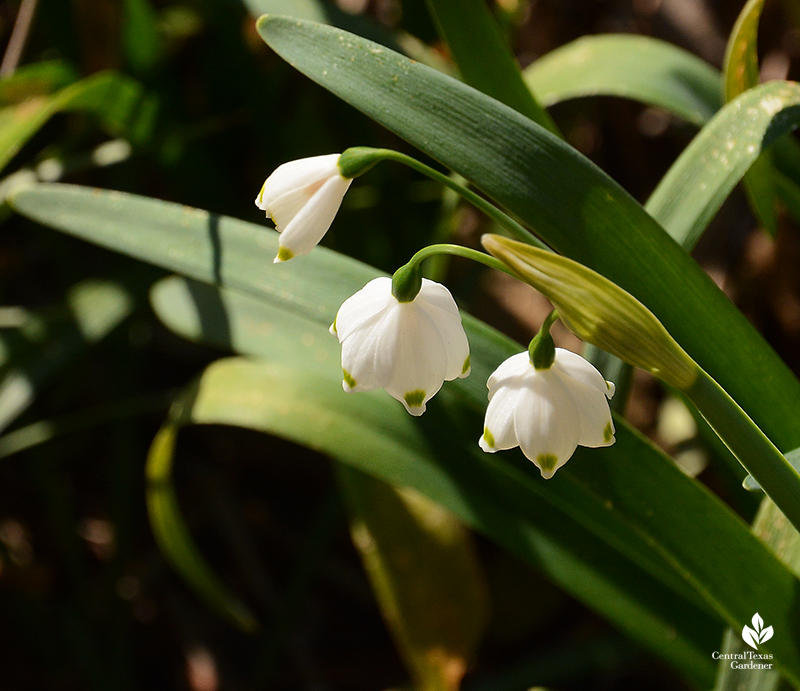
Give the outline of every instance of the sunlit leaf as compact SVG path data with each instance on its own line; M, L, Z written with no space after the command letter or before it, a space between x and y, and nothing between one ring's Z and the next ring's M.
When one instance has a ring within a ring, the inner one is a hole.
M613 96L629 98L660 107L701 127L722 104L719 72L696 56L669 43L642 36L612 34L583 37L551 52L537 60L524 71L525 80L546 106L574 98L590 96Z
M415 682L415 688L425 691L456 691L476 649L486 622L488 608L486 587L469 534L453 515L414 490L394 488L370 476L345 466L339 466L338 472L349 509L353 542L360 553L385 618Z
M262 38L293 66L467 179L532 227L551 247L601 273L646 304L692 357L719 382L781 448L800 446L800 382L712 281L626 192L572 148L511 109L466 86L364 40L329 27L277 17L266 17L257 22ZM762 99L752 114L771 138L792 129L800 115L794 107L800 103L800 87L789 82L760 86Z
M206 564L194 542L182 516L172 480L172 473L176 437L181 425L186 423L185 412L191 410L191 388L174 405L170 418L158 433L150 448L145 471L147 483L146 492L148 512L154 535L163 553L173 566L201 595L212 606L226 619L248 633L258 629L258 622L250 611L216 576Z
M19 192L13 202L19 211L78 236L223 288L170 280L154 290L154 304L162 318L179 332L248 354L275 358L262 374L238 364L236 381L218 389L220 420L292 438L399 486L413 486L547 574L582 600L668 658L693 678L703 679L711 661L703 647L718 640L703 611L710 611L739 629L758 608L790 598L797 581L726 507L618 419L616 445L602 450L580 450L552 481L543 481L520 453L486 456L476 446L486 399L485 381L492 369L521 347L465 315L474 373L466 379L446 384L418 422L383 392L347 396L341 389L338 346L327 330L341 302L377 274L367 266L320 248L301 260L273 266L278 236L269 229L156 200L62 185L41 185ZM786 610L771 621L782 632L769 643L784 666L795 669L800 630ZM421 463L431 445L439 450L430 464ZM664 636L670 627L680 635L672 644ZM466 443L463 454L452 452Z
M523 80L516 60L484 0L426 0L442 36L448 45L464 81L484 93L515 109L558 135L558 129L550 116L541 106Z
M86 78L59 91L51 96L34 96L19 103L0 109L0 168L5 167L22 146L56 113L62 111L84 111L96 115L110 132L123 135L134 141L141 141L149 136L153 123L155 102L145 94L141 85L128 77L114 72L103 72Z

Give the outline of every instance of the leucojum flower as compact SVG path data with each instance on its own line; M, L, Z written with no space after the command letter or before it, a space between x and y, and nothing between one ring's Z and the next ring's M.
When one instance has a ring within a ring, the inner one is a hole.
M455 301L445 286L423 278L418 291L411 299L396 298L392 279L380 276L342 303L330 332L337 336L342 346L343 389L347 392L358 392L382 388L403 404L408 412L417 417L425 411L427 401L438 392L444 381L468 376L470 370L468 342Z
M292 161L279 166L265 181L255 201L256 205L271 217L280 235L278 253L274 261L280 262L308 253L317 245L328 230L352 181L342 175L339 166L340 154L331 154Z
M502 363L488 380L489 398L484 430L478 444L485 452L494 452L519 446L526 457L538 466L543 477L548 480L571 457L578 445L589 447L604 447L614 443L614 427L608 403L614 392L614 383L607 382L593 366L577 354L555 347L549 334L550 320L531 344L529 351L512 356Z

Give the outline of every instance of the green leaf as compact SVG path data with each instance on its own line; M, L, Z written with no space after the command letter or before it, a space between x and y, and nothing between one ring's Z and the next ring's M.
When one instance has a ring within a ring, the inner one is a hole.
M523 80L516 60L484 0L427 0L428 6L437 24L440 33L448 45L464 81L477 89L514 109L558 135L558 129L550 116L541 106Z
M347 397L342 391L338 372L309 370L295 362L232 359L215 362L203 373L190 415L195 424L231 424L275 434L312 448L394 485L415 488L549 576L635 637L640 643L668 659L699 685L708 685L711 663L706 650L718 640L719 630L706 615L588 533L575 520L569 512L549 503L549 487L531 473L526 459L515 465L482 453L460 428L454 429L449 416L431 402L421 425L382 391ZM309 349L298 343L298 352L307 354Z
M395 50L400 51L401 47L394 34L362 15L349 13L342 10L334 4L323 0L243 0L250 14L255 18L265 14L278 14L334 26L367 38Z
M486 624L488 609L486 586L469 533L453 515L414 490L395 488L359 471L340 465L337 473L348 505L353 542L360 553L381 609L415 682L414 686L421 691L457 691L470 664Z
M61 60L53 60L21 66L10 76L0 81L0 105L4 106L17 103L35 96L45 96L78 80L79 75L75 69L66 62Z
M774 81L748 90L721 109L693 140L666 174L648 201L647 210L664 225L675 240L688 248L692 247L731 191L761 154L783 133L796 122L800 122L800 86L792 82Z
M642 36L608 35L583 37L551 52L539 59L524 71L525 81L546 106L574 98L590 96L614 96L632 99L662 108L701 127L722 104L719 72L707 63L686 51L663 41Z
M753 525L753 531L796 575L800 576L800 536L779 509L767 498L762 503ZM774 669L753 670L744 668L734 668L729 661L720 660L715 691L777 691L781 686L781 675ZM738 655L745 654L752 649L744 645L740 630L733 631L729 629L726 633L721 653ZM796 465L800 460L800 449L787 454L787 458ZM764 610L765 624L769 626L771 613Z
M759 69L757 51L757 36L759 23L765 0L749 0L741 12L728 41L723 71L726 101L730 101L759 84ZM773 237L777 234L778 224L776 210L777 192L774 176L771 152L763 152L744 178L744 184L752 208L761 222Z
M267 43L296 68L468 180L528 224L554 249L608 277L647 305L688 353L732 395L761 427L782 449L800 446L800 382L710 279L631 197L599 169L567 145L511 109L462 84L357 37L324 26L277 17L266 17L258 21L258 30ZM770 135L790 129L797 114L790 108L800 100L800 86L784 83L760 88L778 90L757 107L753 117L774 122Z
M326 330L342 301L377 274L367 266L319 248L303 260L273 265L278 235L262 227L155 200L64 185L39 185L17 193L13 202L18 210L65 231L225 289L171 280L157 285L152 298L160 317L178 331L250 354L278 359L260 375L242 370L229 392L219 391L220 405L231 424L252 425L308 445L398 486L413 486L553 578L558 583L692 677L707 685L708 651L717 634L704 612L710 609L733 627L749 622L753 608L790 600L797 582L719 500L678 471L671 462L619 419L616 445L602 450L580 450L552 481L542 481L520 453L486 456L476 446L486 399L485 380L502 359L522 348L465 315L472 353L473 375L446 385L417 422L383 392L346 396L341 389L338 346ZM800 631L788 610L779 624L785 635L771 642L784 665L795 669ZM435 463L427 464L427 449L433 449ZM466 444L463 454L451 453Z
M5 167L22 146L55 114L61 111L84 111L96 115L111 133L124 135L136 143L149 137L153 122L155 103L145 95L139 83L123 75L112 72L102 72L82 80L63 89L51 96L34 96L18 104L0 109L0 168Z
M188 421L185 417L191 409L191 401L194 391L190 389L175 402L169 419L159 431L151 445L145 469L147 509L154 536L163 554L181 576L222 616L231 623L246 632L254 632L260 624L247 607L222 584L203 559L192 538L188 528L183 520L172 480L172 471L176 438L180 427Z
M3 371L0 380L0 430L4 430L31 405L41 387L89 346L100 341L123 321L131 312L142 286L138 283L95 280L87 280L72 287L67 293L66 304L39 315L30 316L17 333L6 337L0 343L4 345Z

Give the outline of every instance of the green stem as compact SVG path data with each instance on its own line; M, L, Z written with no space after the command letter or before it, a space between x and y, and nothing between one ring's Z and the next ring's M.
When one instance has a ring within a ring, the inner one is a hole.
M694 403L718 435L794 526L800 530L800 475L759 428L729 395L703 370L699 370L697 378L684 392Z
M407 264L400 267L394 274L392 278L392 293L399 302L410 302L415 298L421 287L421 274L420 265L425 259L438 255L453 255L473 260L517 278L518 277L506 264L483 252L453 244L435 244L426 247L414 254Z
M507 230L515 238L523 242L545 249L549 249L526 228L488 201L444 174L407 155L392 150L363 147L351 147L341 155L339 165L344 177L354 177L366 171L381 160L389 160L402 163L451 189Z
M507 274L515 278L519 278L517 274L504 263L488 254L480 251L458 245L450 244L435 244L426 247L420 250L409 260L408 265L416 265L428 258L435 255L449 255L458 256L472 260Z

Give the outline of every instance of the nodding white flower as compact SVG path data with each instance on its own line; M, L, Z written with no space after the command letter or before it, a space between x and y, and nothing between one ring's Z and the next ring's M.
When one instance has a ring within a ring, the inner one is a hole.
M420 292L410 302L401 302L392 294L392 280L386 276L373 280L343 303L330 330L342 344L343 389L347 392L358 392L382 388L403 404L408 412L417 417L425 411L427 401L438 392L444 381L467 376L470 370L468 342L455 301L447 288L438 283L423 278Z
M329 228L353 179L343 177L338 166L340 154L331 154L292 161L279 166L266 180L254 203L271 217L280 236L278 253L274 261L281 262L308 253L318 244Z
M547 369L537 369L531 364L529 352L520 353L504 361L488 379L489 403L486 414L484 432L478 444L485 452L493 452L519 446L526 457L537 465L545 479L549 479L571 457L577 446L596 447L608 446L614 443L614 427L607 399L613 396L615 386L610 382L606 382L600 373L582 357L567 350L556 348L552 366Z

